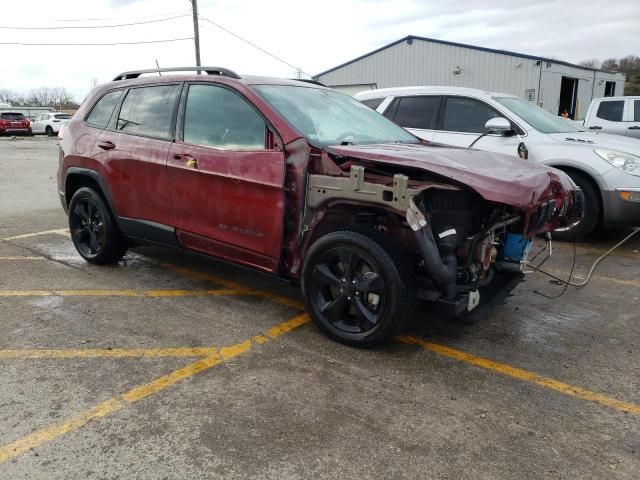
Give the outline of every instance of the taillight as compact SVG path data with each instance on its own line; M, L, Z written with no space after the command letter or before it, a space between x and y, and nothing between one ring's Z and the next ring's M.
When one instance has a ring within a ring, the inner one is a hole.
M10 123L9 121L5 120L0 120L0 125L4 126L8 126Z

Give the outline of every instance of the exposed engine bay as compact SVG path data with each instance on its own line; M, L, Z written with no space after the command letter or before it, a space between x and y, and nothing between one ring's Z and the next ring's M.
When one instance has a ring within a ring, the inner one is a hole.
M418 298L435 301L444 306L447 313L456 315L476 307L479 301L478 289L488 285L497 271L523 272L534 235L548 230L561 222L560 217L567 214L566 199L552 197L536 203L535 208L526 209L487 200L471 188L444 182L439 178L426 176L416 180L400 173L390 176L374 169L371 174L361 165L348 163L348 176L320 175L310 174L307 192L307 206L311 208L326 208L333 203L347 202L376 204L403 217L403 221L395 221L383 215L369 215L368 226L383 231L395 239L413 258L419 284ZM359 208L358 218L367 218L366 208ZM579 209L573 208L574 216Z

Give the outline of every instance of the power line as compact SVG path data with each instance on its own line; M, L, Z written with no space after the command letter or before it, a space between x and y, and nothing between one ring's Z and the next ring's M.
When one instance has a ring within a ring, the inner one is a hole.
M50 20L53 22L73 22L96 21L109 21L130 20L134 20L151 19L159 17L187 14L188 16L189 12L181 11L174 11L161 14L131 17L121 17L99 18L85 18L81 19L77 18L73 19L56 19Z
M180 38L160 40L141 41L131 42L100 43L33 43L11 42L0 42L0 45L9 45L32 46L102 46L125 45L150 44L159 43L177 42L178 41L193 40L193 37L183 37L185 38Z
M152 20L111 25L77 26L58 26L44 27L22 26L0 26L0 29L19 30L54 30L77 29L90 29L113 28L155 23L167 21L188 16L191 14L185 14L167 18Z
M199 14L199 18L205 21L210 23L220 29L255 48L284 64L312 78L312 76L302 70L270 52L260 47L254 43L248 40L233 32L219 24Z

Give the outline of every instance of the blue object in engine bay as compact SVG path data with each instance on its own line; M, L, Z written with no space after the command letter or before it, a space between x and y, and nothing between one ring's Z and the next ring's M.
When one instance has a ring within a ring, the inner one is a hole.
M507 233L505 239L502 255L505 260L521 262L525 262L531 250L533 242L531 239L526 239L521 235L513 233Z

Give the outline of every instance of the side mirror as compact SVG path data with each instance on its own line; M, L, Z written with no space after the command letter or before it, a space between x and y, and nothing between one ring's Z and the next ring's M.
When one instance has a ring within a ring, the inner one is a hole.
M496 134L505 135L513 131L510 122L506 118L502 117L495 117L488 120L485 125L485 128L488 134Z

